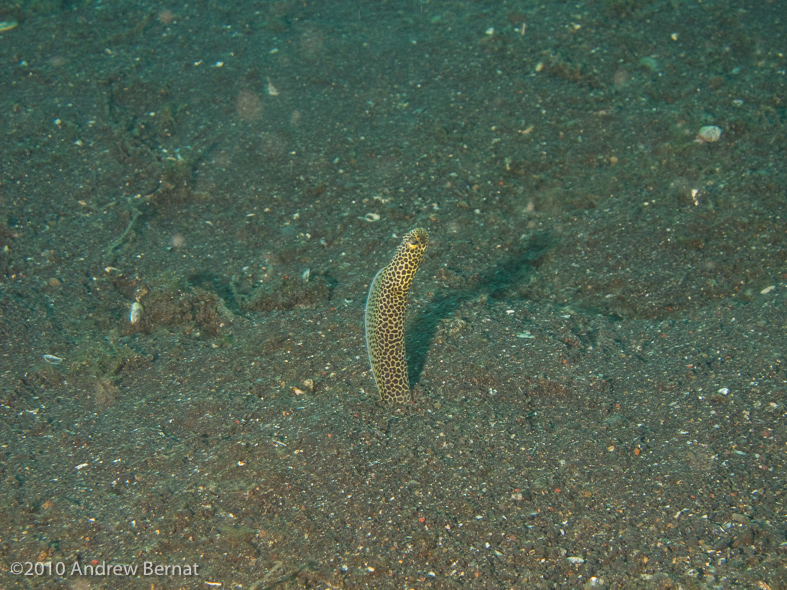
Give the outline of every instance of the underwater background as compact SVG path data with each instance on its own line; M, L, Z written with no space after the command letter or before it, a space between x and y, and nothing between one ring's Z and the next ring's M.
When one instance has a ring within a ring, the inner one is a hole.
M3 2L0 12L0 587L35 589L553 589L787 589L787 223L787 11L781 1L687 0L490 1L486 0L154 2L96 0ZM429 230L429 246L410 293L405 333L413 404L381 404L365 350L363 316L369 284L415 226Z

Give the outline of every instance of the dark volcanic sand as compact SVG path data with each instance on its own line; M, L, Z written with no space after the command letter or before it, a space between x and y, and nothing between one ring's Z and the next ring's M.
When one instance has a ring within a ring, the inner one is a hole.
M155 4L123 1L0 3L0 21L18 24L0 35L0 585L1 589L418 589L422 588L787 589L787 413L787 149L785 14L781 2L441 2L291 2ZM430 230L430 247L411 292L407 347L416 403L396 409L380 405L367 361L362 320L367 286L408 230L418 225ZM137 575L100 575L102 564L137 566ZM718 142L695 141L703 125L722 129ZM143 575L144 563L193 569ZM46 564L33 577L10 573L28 562ZM140 322L128 321L134 299L143 306Z

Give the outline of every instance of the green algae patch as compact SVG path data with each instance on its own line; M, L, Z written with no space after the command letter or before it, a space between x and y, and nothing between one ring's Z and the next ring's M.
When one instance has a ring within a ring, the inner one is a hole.
M113 378L131 363L142 359L135 351L125 344L118 344L107 342L102 342L81 347L76 350L67 368L67 374L84 377L93 377L100 381Z
M329 300L332 288L327 278L313 272L308 282L301 277L286 276L278 281L266 282L245 297L238 298L243 310L262 312L277 310L291 310L297 308L312 308Z

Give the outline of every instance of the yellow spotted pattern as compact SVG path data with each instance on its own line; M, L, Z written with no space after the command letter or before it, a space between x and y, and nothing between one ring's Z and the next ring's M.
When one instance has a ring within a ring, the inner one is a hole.
M367 349L373 375L383 402L400 404L411 401L412 396L410 391L404 341L404 319L410 287L428 246L428 235L425 229L417 228L405 235L390 264L379 271L371 284L366 304L365 325Z

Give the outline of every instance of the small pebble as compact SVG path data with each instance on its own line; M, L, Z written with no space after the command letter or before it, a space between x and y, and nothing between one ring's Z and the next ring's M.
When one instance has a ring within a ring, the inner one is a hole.
M715 142L719 140L722 132L721 128L717 126L702 126L699 131L696 140L698 143Z
M130 324L134 325L140 322L142 318L143 312L143 306L136 300L131 306L129 318Z

